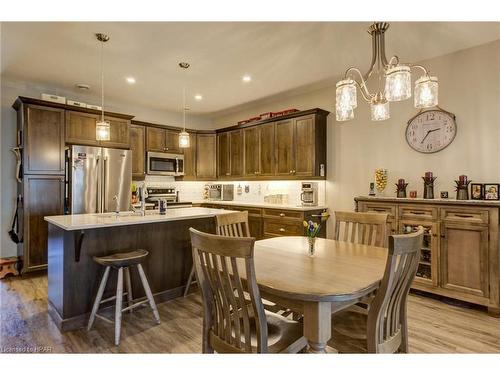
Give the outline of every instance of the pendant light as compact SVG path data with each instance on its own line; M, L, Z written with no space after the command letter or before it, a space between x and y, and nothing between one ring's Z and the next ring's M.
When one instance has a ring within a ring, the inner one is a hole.
M101 117L100 121L96 121L96 140L101 141L110 141L110 125L109 121L105 121L104 116L104 78L103 55L103 49L104 43L110 39L108 35L100 33L95 34L97 39L101 44Z
M184 81L183 94L183 128L182 132L179 133L179 148L189 148L190 146L190 138L189 133L186 132L186 109L187 111L186 104L186 90L185 83ZM180 62L182 63L179 63L180 68L184 69L187 72L188 67L189 69L190 64L185 62Z

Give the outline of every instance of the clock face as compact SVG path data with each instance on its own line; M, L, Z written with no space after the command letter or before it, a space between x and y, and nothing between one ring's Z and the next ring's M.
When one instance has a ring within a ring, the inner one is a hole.
M456 135L457 129L454 115L445 111L437 110L429 110L419 114L410 120L406 129L406 139L410 147L419 152L424 153L432 153L440 151L449 145L454 139Z

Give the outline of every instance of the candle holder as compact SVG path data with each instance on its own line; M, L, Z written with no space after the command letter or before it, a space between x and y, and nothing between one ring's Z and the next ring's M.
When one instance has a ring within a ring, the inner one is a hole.
M464 180L460 179L462 180L455 180L456 186L456 199L459 200L469 200L468 184L472 181L468 180Z
M406 189L408 185L403 179L401 179L398 181L399 182L395 184L397 189L396 194L397 192L397 198L406 198Z
M434 182L437 177L426 176L421 178L424 180L424 191L423 198L426 199L434 199Z

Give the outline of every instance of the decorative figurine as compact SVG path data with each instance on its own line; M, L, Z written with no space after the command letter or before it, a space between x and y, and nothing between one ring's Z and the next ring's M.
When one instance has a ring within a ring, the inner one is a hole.
M397 188L397 198L406 198L406 187L408 186L408 182L407 184L404 179L400 179L399 178L398 183L395 184Z
M424 199L434 199L434 182L437 177L434 177L432 172L425 172L425 177L421 177L424 181L424 196L423 194Z
M417 198L417 191L410 191L410 198Z
M449 198L448 191L441 191L440 194L441 199L447 199Z
M375 186L374 188L375 184L372 182L370 183L369 196L375 196Z
M471 181L466 178L468 177L464 175L460 175L458 180L455 180L456 186L456 193L457 191L456 198L458 200L467 200L469 199L468 186Z

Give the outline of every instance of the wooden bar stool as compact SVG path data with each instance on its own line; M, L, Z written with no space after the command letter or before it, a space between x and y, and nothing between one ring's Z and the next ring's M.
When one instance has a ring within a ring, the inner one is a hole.
M135 308L148 302L158 325L160 322L160 318L153 296L143 269L140 263L148 255L148 251L141 249L133 251L113 254L100 257L93 257L94 261L106 267L100 283L89 320L87 330L91 329L96 317L100 318L109 323L113 323L113 321L97 313L102 303L116 299L115 310L115 345L119 345L120 341L121 325L121 320L122 312L131 311ZM146 298L134 303L133 300L130 276L130 266L136 266L146 295ZM111 297L104 300L102 298L104 292L111 268L116 269L118 273L116 296ZM122 308L123 294L127 294L127 308ZM125 276L125 281L126 293L123 292L123 279Z

